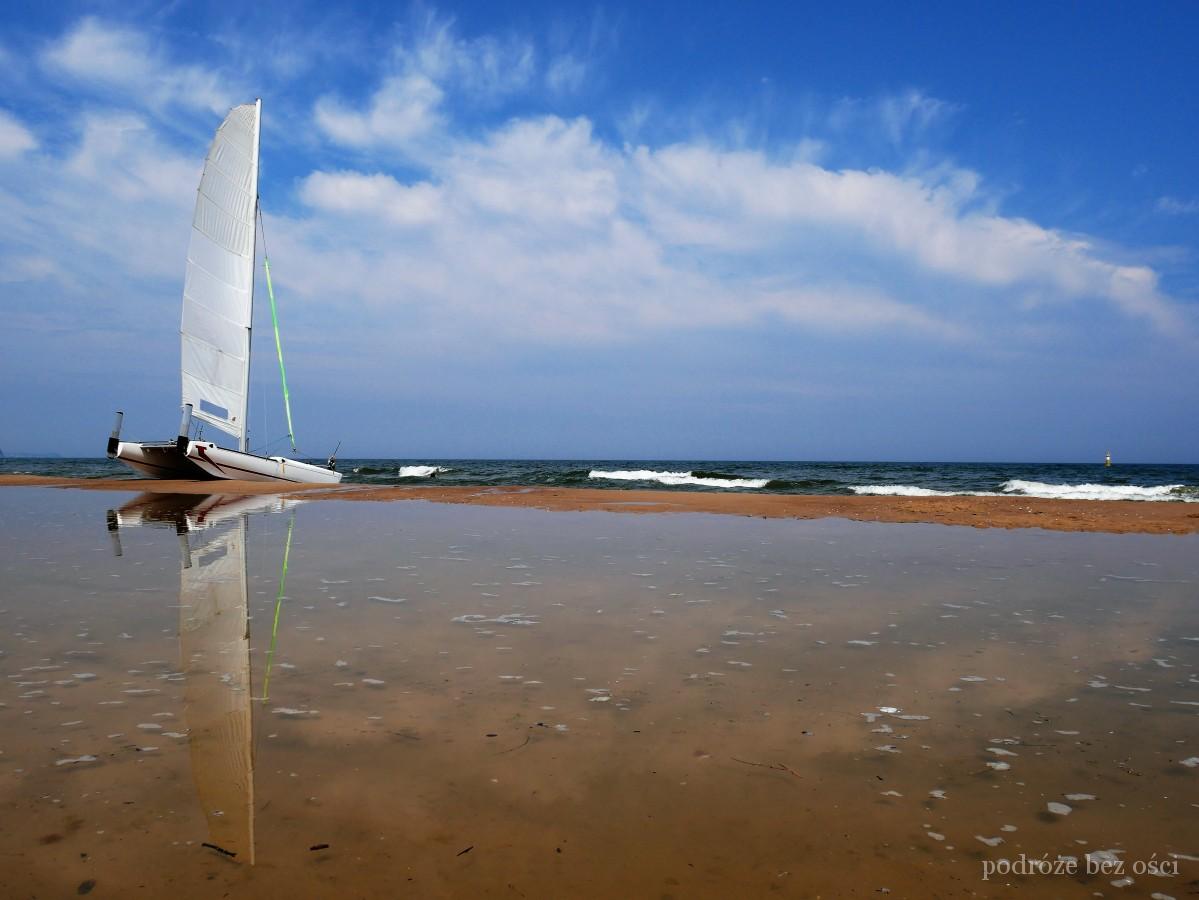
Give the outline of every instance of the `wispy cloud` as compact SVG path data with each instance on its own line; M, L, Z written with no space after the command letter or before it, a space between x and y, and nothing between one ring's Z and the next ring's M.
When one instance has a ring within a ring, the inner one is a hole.
M536 50L531 40L516 35L500 36L486 35L475 38L465 38L458 35L454 21L429 11L411 30L411 38L396 42L394 53L400 68L421 73L432 79L477 97L497 97L521 91L530 84L536 69Z
M16 156L37 147L38 143L31 131L14 116L0 107L0 158Z
M1199 213L1199 200L1184 200L1170 196L1163 196L1158 199L1155 205L1156 211L1172 215L1188 215Z
M356 148L385 147L414 150L418 142L440 128L443 120L439 107L444 93L426 76L419 72L386 78L364 109L355 109L330 96L321 97L315 105L314 116L317 127L330 139L336 143Z
M161 289L161 279L175 281L181 272L189 215L202 160L179 153L165 144L148 121L131 113L92 112L69 124L81 137L64 155L29 154L18 169L1 170L0 199L6 218L5 238L0 244L0 266L11 281L55 281L57 288L54 309L40 302L31 314L64 315L86 308L89 314L76 320L83 331L101 323L101 312L137 326L148 293Z
M365 104L357 106L331 93L320 96L314 106L314 119L318 128L333 142L358 149L374 147L398 149L411 153L418 152L420 143L434 135L446 124L445 103L456 96L470 103L492 103L527 89L537 69L535 48L530 41L512 36L505 38L486 36L466 40L456 33L453 21L430 12L418 18L411 27L401 30L384 63L388 72Z
M166 198L187 196L186 185L197 178L202 160L189 159L166 148L150 124L138 115L126 113L88 113L82 117L80 142L62 162L60 171L74 177L77 183L87 183L103 189L104 194L131 203L160 203Z
M587 75L587 66L585 62L571 54L565 53L554 58L547 67L545 75L546 84L552 93L564 94L576 91L582 86Z
M897 145L902 143L912 135L918 135L935 124L939 123L960 111L960 105L947 102L913 89L898 94L886 95L878 100L878 113L885 131L892 142Z
M167 52L156 45L146 33L128 27L111 24L88 16L45 48L40 57L43 67L56 77L67 79L77 88L87 92L118 94L141 105L162 107L172 105L222 112L232 104L232 92L223 82L219 74L206 66L172 64Z
M833 103L825 120L827 127L835 133L866 130L873 130L879 133L891 144L897 147L917 141L931 129L945 124L962 111L962 105L934 97L918 89L910 88L899 92L885 93L869 98L843 97Z

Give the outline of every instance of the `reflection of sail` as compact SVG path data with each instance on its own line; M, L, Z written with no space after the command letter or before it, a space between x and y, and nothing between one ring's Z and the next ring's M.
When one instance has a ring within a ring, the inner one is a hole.
M197 796L207 821L208 840L204 842L241 862L255 862L251 685L246 548L247 525L250 513L281 511L301 502L270 495L241 496L225 495L162 494L150 492L139 495L106 515L116 554L121 555L119 530L148 525L175 529L181 549L179 612L180 668L185 673L184 712L188 730L192 774ZM294 522L294 512L284 548L263 699L269 684L269 667L274 654Z
M185 556L180 585L180 628L181 666L186 675L184 698L194 784L208 822L209 842L242 861L254 862L254 833L252 727L245 546L246 527L244 515L239 515L232 527L224 528L190 553L190 566Z

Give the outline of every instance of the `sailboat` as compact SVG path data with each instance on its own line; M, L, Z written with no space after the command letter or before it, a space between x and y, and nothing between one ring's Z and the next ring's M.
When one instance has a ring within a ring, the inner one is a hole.
M278 456L261 456L248 451L249 374L258 225L261 219L258 191L261 100L234 107L220 125L207 154L197 196L187 257L182 309L181 348L182 417L175 441L131 442L119 440L124 415L119 411L107 447L107 455L150 477L232 479L289 483L340 483L333 455L324 466ZM264 265L292 451L296 447L269 265L264 252ZM237 451L191 436L192 421L210 425L238 441Z

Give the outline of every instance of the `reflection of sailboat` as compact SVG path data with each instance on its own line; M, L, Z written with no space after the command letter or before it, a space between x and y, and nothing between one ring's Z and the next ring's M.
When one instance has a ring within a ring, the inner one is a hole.
M254 821L253 732L246 553L247 521L250 513L278 510L295 503L274 497L232 497L170 494L143 494L108 515L108 525L119 550L119 528L145 524L173 527L180 538L182 557L179 599L179 628L181 671L185 674L184 706L194 787L207 822L208 840L203 843L234 859L255 863ZM284 571L292 537L289 525Z
M192 532L226 523L245 514L264 512L276 512L296 506L302 501L270 495L208 495L146 492L139 495L110 513L110 528L144 524L174 525L179 532Z
M119 528L141 525L173 527L183 540L185 558L189 552L185 538L187 534L227 523L243 515L262 512L276 512L296 506L303 501L272 496L205 495L145 492L133 498L118 509L107 511L107 523L116 556L122 555Z

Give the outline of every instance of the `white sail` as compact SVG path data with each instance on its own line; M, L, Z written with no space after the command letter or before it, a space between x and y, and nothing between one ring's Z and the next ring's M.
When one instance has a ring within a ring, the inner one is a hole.
M255 245L255 221L258 189L260 105L254 102L233 108L217 131L206 158L196 202L186 267L181 328L182 404L192 404L192 415L237 438L245 450Z

